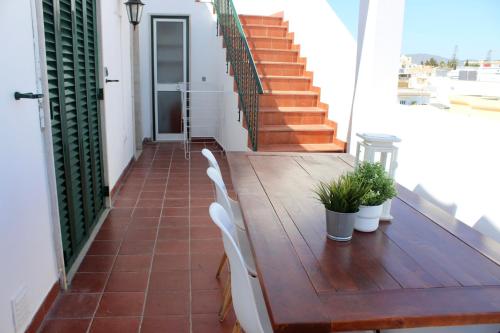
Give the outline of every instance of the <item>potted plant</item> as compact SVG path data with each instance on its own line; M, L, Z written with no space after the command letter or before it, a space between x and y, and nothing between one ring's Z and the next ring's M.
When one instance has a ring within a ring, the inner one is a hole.
M358 182L363 183L367 191L362 198L360 207L356 217L354 228L359 231L366 232L370 232L374 231L378 228L384 202L392 198L397 194L395 188L394 181L390 178L388 174L380 163L374 163L364 162L358 166L355 172L355 176L358 180Z
M365 195L367 191L364 185L354 173L348 173L341 176L336 180L326 183L321 182L317 187L315 191L317 197L321 203L325 206L326 212L326 220L327 234L328 238L338 241L349 241L352 237L355 220L362 199Z

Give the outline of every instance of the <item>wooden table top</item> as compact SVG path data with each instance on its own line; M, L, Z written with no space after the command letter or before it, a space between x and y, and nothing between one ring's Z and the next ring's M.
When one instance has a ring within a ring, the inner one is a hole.
M372 233L355 232L352 241L345 243L327 240L324 208L314 197L312 189L321 180L326 181L352 169L353 158L346 154L254 153L227 153L232 179L243 213L270 319L276 332L328 332L332 331L500 323L500 244L484 236L398 185L398 197L393 200L391 212L394 218L393 222L382 222L378 230Z

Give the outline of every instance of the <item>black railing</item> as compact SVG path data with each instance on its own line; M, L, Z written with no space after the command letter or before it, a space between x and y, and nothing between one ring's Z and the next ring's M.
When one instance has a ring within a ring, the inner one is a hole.
M223 37L226 49L226 59L232 70L237 86L239 98L239 107L243 112L247 127L249 137L253 151L257 150L259 98L259 95L263 93L262 85L244 32L240 21L232 0L213 0L214 7L217 15L218 25L218 31Z

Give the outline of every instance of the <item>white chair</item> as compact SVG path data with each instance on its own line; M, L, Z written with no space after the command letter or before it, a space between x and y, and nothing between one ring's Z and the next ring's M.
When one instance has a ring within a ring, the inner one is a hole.
M213 221L220 229L222 233L224 248L229 259L231 270L231 290L233 297L233 307L236 315L237 321L232 332L241 332L241 328L247 333L269 333L273 332L259 283L257 278L251 275L246 266L245 261L239 248L236 239L236 228L229 215L222 205L213 202L208 210Z
M217 202L225 208L229 215L231 220L235 225L237 232L237 236L236 238L248 268L249 272L256 276L255 262L254 263L248 238L246 232L240 207L238 202L232 199L228 196L227 191L224 191L224 184L221 173L214 167L209 167L207 170L207 174L214 184L216 191L216 196ZM219 276L221 267L217 273L217 277Z
M212 167L216 169L220 174L221 172L220 167L215 157L211 151L209 149L205 148L204 147L201 152L203 156L207 159L208 163L208 167Z
M232 222L235 231L234 238L238 245L244 259L245 265L252 276L257 276L255 265L249 241L245 230L240 207L238 203L230 198L224 190L222 186L224 184L221 174L213 167L209 167L207 170L208 177L213 181L216 191L217 202L228 212L231 224ZM219 320L223 322L228 312L232 297L231 292L231 282L229 278L225 285L223 295L223 302L219 311ZM221 272L224 266L227 262L227 255L225 252L222 257L216 274L216 278L219 278Z

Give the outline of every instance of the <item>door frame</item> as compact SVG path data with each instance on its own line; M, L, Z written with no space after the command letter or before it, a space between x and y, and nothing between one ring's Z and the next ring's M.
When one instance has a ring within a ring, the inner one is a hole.
M151 77L151 86L152 108L152 135L153 141L180 141L186 133L182 132L176 138L159 140L157 137L156 102L156 71L155 60L156 56L155 39L155 19L177 20L181 20L185 21L185 52L186 56L185 65L186 76L187 82L190 82L190 32L190 15L150 15L150 47Z

